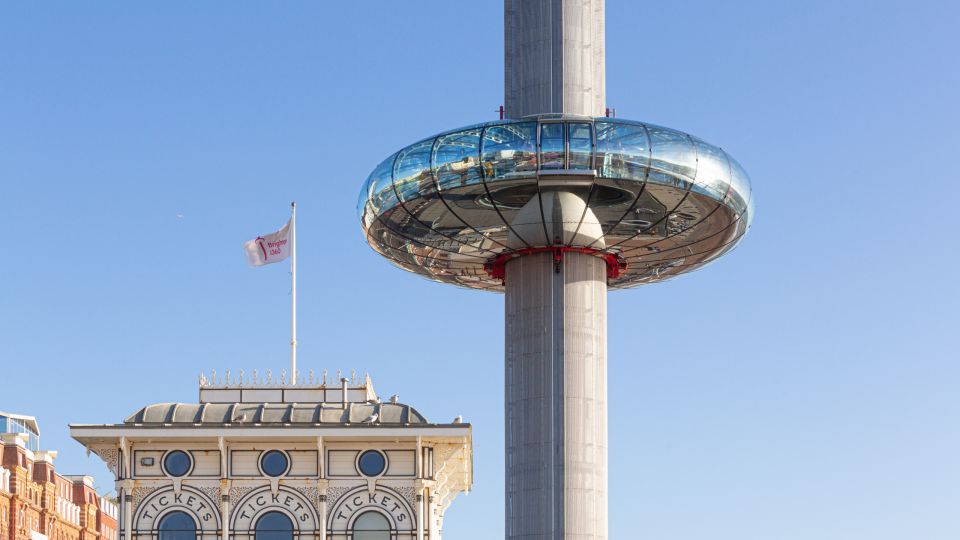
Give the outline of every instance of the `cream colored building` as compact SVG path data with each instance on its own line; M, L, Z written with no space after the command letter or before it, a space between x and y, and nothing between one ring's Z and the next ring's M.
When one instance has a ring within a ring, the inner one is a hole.
M71 425L71 436L103 459L114 474L120 502L120 540L402 540L440 540L444 513L456 496L472 486L472 427L456 419L446 423L430 423L411 406L378 398L369 379L329 385L309 378L297 385L228 378L217 382L202 376L199 403L164 403L145 406L119 424Z

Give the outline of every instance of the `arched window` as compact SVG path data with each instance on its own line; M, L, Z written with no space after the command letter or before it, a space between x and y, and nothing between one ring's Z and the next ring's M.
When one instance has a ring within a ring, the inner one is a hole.
M159 526L159 540L197 540L196 522L185 512L175 511L168 514L161 519Z
M353 524L353 540L390 540L390 526L388 520L381 514L374 511L369 511L360 515Z
M280 512L268 512L257 521L255 529L255 540L293 540L293 525L289 517Z

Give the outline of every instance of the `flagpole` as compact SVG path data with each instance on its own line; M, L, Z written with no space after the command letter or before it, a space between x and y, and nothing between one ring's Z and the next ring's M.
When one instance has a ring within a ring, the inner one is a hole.
M291 252L291 265L292 287L291 291L292 301L292 323L291 346L291 384L296 384L297 380L297 364L296 357L297 347L296 326L297 328L296 319L297 312L296 305L296 299L297 295L296 290L296 202L291 202L291 225L290 230Z

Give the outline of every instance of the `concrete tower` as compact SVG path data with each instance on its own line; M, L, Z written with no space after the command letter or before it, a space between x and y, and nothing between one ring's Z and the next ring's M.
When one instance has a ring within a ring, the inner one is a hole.
M607 268L604 260L587 253L565 253L557 262L549 251L520 256L506 263L505 299L506 517L506 537L512 539L607 539L607 378L606 321ZM505 0L505 111L508 118L554 113L592 117L603 116L605 107L604 0ZM576 185L577 178L554 177L556 185L531 198L514 221L513 228L537 228L546 223L546 245L580 227L579 233L594 233L582 243L602 241L601 227L581 227L598 223L579 195L567 190L566 182Z
M655 283L701 268L734 248L747 232L752 212L750 180L741 166L725 151L689 134L655 125L605 116L604 0L505 0L505 118L441 133L401 149L376 166L361 190L357 210L369 246L399 267L439 282L505 294L506 538L513 540L556 539L600 540L607 538L607 378L606 291Z

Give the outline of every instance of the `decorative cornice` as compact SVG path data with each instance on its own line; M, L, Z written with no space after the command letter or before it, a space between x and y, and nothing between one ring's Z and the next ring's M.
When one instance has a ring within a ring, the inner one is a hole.
M93 447L88 449L103 460L116 479L120 479L119 469L120 453L118 447L107 446L109 447Z

